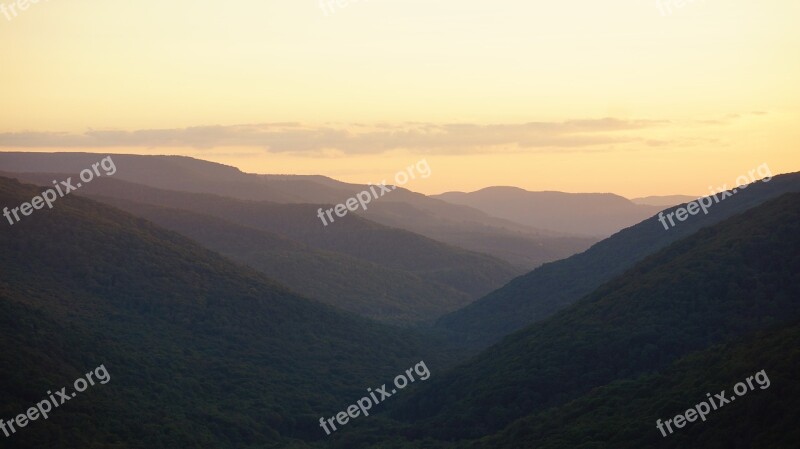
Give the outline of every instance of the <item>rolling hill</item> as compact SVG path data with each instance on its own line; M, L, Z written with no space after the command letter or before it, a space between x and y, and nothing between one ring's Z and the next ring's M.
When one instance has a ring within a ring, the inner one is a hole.
M416 274L404 270L391 268L340 253L315 249L291 239L259 229L241 225L219 218L189 211L150 205L105 197L94 198L191 238L214 251L258 270L301 294L366 317L398 324L427 322L474 299L467 293L435 281L426 280Z
M399 188L372 204L367 211L357 212L374 222L409 231L462 248L485 253L504 260L524 270L529 270L546 262L563 258L588 248L598 238L570 235L564 232L544 231L492 216L472 208L452 204ZM118 169L113 178L166 190L212 194L249 201L266 201L283 204L307 204L332 205L342 203L368 186L341 182L322 176L246 174L233 167L186 157L170 156L149 156L116 154L113 158ZM0 167L7 172L30 173L78 173L102 156L89 153L34 153L4 152L0 155Z
M573 402L517 421L496 435L468 445L458 445L472 449L517 449L523 447L534 447L544 449L564 449L602 444L617 449L653 448L658 449L726 449L735 447L783 449L795 448L800 438L800 386L796 380L800 377L800 323L796 322L689 355L676 362L661 373L630 380L620 380L598 389ZM754 389L738 400L710 412L705 420L697 419L665 437L656 427L657 420L665 421L707 399L707 395L725 391L732 396L735 383L740 382L760 371L766 374L770 384L754 382Z
M642 205L659 206L664 208L671 207L686 203L694 200L696 197L688 195L668 195L666 196L652 196L633 198L629 200L636 204Z
M473 359L434 379L398 410L397 416L414 425L413 434L447 440L484 437L499 432L518 419L563 406L613 382L659 372L689 354L740 339L752 333L797 322L800 314L800 194L785 195L709 227L671 245L644 260L573 305L548 319L509 336ZM752 365L752 373L763 368Z
M14 417L45 397L48 390L56 390L103 363L112 381L94 387L56 410L48 420L36 422L4 442L4 447L35 448L142 448L208 447L227 448L306 447L299 441L320 439L319 417L337 411L342 404L362 396L366 386L379 384L423 359L434 373L457 354L434 337L382 325L296 295L256 271L237 265L180 235L129 214L72 194L60 199L52 210L38 210L12 227L5 223L0 230L0 317L0 418ZM0 177L0 204L13 207L29 200L42 189Z
M776 176L768 183L757 182L710 208L708 215L697 215L666 231L655 216L624 230L604 240L582 253L557 262L549 263L513 280L506 285L462 309L440 318L438 325L444 328L458 333L480 345L488 345L513 332L533 323L543 320L571 304L651 254L680 239L787 192L800 192L800 173Z
M634 225L660 211L664 207L637 204L623 197L608 193L591 193L533 192L514 187L489 187L471 193L457 192L448 192L433 197L455 204L468 206L498 217L536 228L583 235L606 237L624 228Z
M324 297L349 310L394 321L431 320L446 312L463 306L500 286L521 272L509 264L489 256L460 249L403 230L386 227L352 214L336 221L339 226L323 227L316 214L319 206L307 204L283 204L238 200L215 195L170 191L130 183L109 177L97 179L81 188L79 193L116 206L131 207L135 204L157 206L168 209L175 209L202 215L205 222L211 219L223 220L228 228L223 230L219 221L211 226L228 235L238 233L229 226L247 227L249 231L243 234L259 240L252 231L260 231L269 238L251 243L224 241L223 237L197 228L185 220L183 226L174 229L215 244L211 249L224 251L226 255L264 270L271 276L279 278L294 290L311 293L311 288L324 293ZM259 255L253 248L267 250L276 242L282 242L275 248L285 252L288 241L292 244L293 264L276 267L277 261L265 253ZM24 181L44 185L56 175L27 173L11 175ZM363 269L363 285L353 286L354 282L337 276ZM329 270L310 287L307 274ZM320 264L324 260L337 264L335 269ZM149 214L148 218L157 219L158 215ZM428 305L415 309L428 300Z

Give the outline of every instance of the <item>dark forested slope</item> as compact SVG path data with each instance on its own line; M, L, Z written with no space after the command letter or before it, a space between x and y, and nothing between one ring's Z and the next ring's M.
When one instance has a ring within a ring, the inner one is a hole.
M318 417L337 411L342 404L362 396L364 390L424 359L432 370L441 370L442 356L449 354L435 339L377 324L295 295L255 271L233 263L175 233L157 227L144 220L81 197L69 196L59 199L52 210L37 210L17 224L0 226L0 321L0 417L8 420L45 398L47 390L56 390L103 363L112 377L108 384L94 386L52 413L48 420L35 422L3 442L3 447L46 448L164 448L187 447L246 448L286 447L288 438L319 439ZM15 207L37 195L42 189L0 177L0 205Z
M775 176L770 182L757 182L718 203L710 207L708 215L700 214L691 217L666 231L655 216L620 232L596 244L585 252L560 261L549 263L513 280L506 285L462 309L441 318L438 324L442 327L459 333L479 344L486 345L530 324L544 319L574 302L651 254L674 242L691 235L701 229L743 212L768 200L788 192L800 192L800 173Z
M800 317L800 194L787 194L670 245L639 263L622 275L605 284L570 308L508 337L470 361L435 379L401 409L399 416L427 429L427 434L445 438L479 437L496 432L520 417L561 405L607 383L659 370L689 353Z

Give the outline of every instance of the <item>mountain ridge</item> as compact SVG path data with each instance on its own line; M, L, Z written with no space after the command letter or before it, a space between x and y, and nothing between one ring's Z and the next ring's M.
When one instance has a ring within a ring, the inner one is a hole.
M508 284L463 308L439 319L436 325L460 334L465 338L484 346L496 342L504 336L531 324L542 320L568 306L653 253L708 226L719 222L787 192L800 192L800 172L775 176L769 183L756 183L710 208L708 215L697 215L666 232L657 217L653 216L594 245L584 252L559 261L549 263L512 280ZM664 210L665 214L677 208Z
M369 205L368 210L356 212L374 222L409 231L455 246L500 258L523 269L529 269L551 260L559 259L589 247L597 239L555 231L540 230L489 215L476 209L452 204L414 192L401 187ZM251 201L268 201L284 204L316 204L329 206L344 202L369 186L341 182L318 175L266 175L245 173L234 167L181 156L154 156L113 154L117 168L116 179L166 190L210 194ZM101 155L90 153L38 153L0 152L0 168L9 173L77 173L97 160Z

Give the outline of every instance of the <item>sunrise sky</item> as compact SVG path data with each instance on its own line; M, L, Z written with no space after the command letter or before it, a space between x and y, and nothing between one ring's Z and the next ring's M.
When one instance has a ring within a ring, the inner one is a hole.
M483 0L363 0L341 7L332 2L323 10L317 0L158 1L144 0L43 0L9 18L0 15L0 151L78 151L149 154L182 154L236 166L247 172L321 174L352 182L376 182L425 157L434 175L406 186L424 193L477 189L493 185L514 185L531 190L600 191L632 196L707 193L709 185L722 185L766 162L774 174L800 170L800 26L800 2L788 0L699 0L660 9L656 0L577 1Z

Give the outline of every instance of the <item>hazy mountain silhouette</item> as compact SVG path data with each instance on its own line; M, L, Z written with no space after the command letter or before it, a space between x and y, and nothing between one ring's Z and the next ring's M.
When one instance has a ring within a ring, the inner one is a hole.
M641 205L658 206L665 208L671 207L690 202L698 197L687 195L669 195L667 196L649 196L630 199L633 203Z
M685 355L800 319L800 193L789 193L670 245L604 285L568 309L508 337L468 362L440 376L437 376L402 407L399 416L414 424L414 434L420 437L433 436L442 439L479 438L501 430L519 418L561 407L593 391L597 387L665 369ZM623 395L612 395L603 402L584 403L584 407L629 406ZM753 364L747 370L736 370L737 377L725 378L725 387L741 380L737 371L752 373L769 367ZM779 378L793 379L799 370L796 364L781 372ZM609 414L600 411L593 418L601 421ZM692 382L703 382L702 377L691 377ZM773 354L773 361L788 355ZM696 402L677 403L687 408ZM793 423L783 422L796 432ZM550 432L562 432L563 429L549 429ZM516 433L517 442L524 433ZM567 444L552 447L573 447Z
M345 226L324 228L313 222L316 205L237 200L213 195L164 190L101 177L57 202L53 210L41 210L0 231L0 377L0 416L12 417L41 400L45 391L64 385L103 362L113 377L109 385L97 386L9 441L16 447L110 447L287 447L481 449L541 446L558 449L625 439L617 447L689 447L690 440L721 448L730 442L775 448L792 447L797 400L797 372L797 324L800 317L800 193L800 173L752 185L666 232L654 217L610 237L584 253L534 270L476 303L442 319L440 325L482 345L521 328L471 360L430 332L404 330L375 323L291 292L263 274L233 262L147 220L79 195L89 195L180 231L231 258L279 273L300 284L301 272L277 265L295 263L314 269L306 258L329 256L342 274L370 263L464 291L480 288L502 272L502 262L350 215L341 221ZM696 394L711 387L723 389L763 368L771 374L773 388L742 400L746 409L728 409L714 417L721 426L698 426L654 443L654 418L667 418L703 399ZM379 385L423 359L436 374L385 407L394 417L379 414L325 440L317 422L363 396L366 387ZM43 189L0 177L0 204L17 206ZM390 297L387 313L413 315ZM49 185L50 175L20 175ZM335 282L334 274L319 281Z
M438 324L447 329L461 333L465 338L484 345L494 342L514 331L550 316L559 310L571 304L652 253L707 226L712 225L787 192L800 192L800 173L776 176L769 183L757 182L709 208L709 215L699 214L691 217L677 226L666 231L656 217L652 217L597 244L585 252L559 261L547 264L513 280L506 285L464 308L440 319Z
M220 218L173 208L167 208L105 197L95 198L189 237L209 248L236 261L249 265L301 294L364 316L384 321L400 323L429 321L474 300L474 295L439 282L425 279L409 271L387 267L337 252L318 250L277 234L231 222Z
M348 215L327 227L322 226L315 214L319 206L304 204L281 204L231 199L214 195L171 191L133 184L109 177L101 177L82 187L77 193L126 209L197 240L212 249L260 270L295 290L360 314L394 322L428 321L461 307L501 286L522 271L501 260L447 245L410 232L379 225L356 215ZM47 185L54 174L10 174L28 182ZM201 215L190 219L185 212ZM58 180L69 175L57 175ZM142 205L160 206L154 209Z
M622 229L637 223L659 211L664 207L639 205L623 197L609 193L591 193L533 192L514 187L489 187L471 193L457 192L448 192L433 197L456 204L469 206L494 216L537 228L577 234L606 237Z
M562 231L544 231L489 215L476 209L452 204L399 188L369 205L368 211L357 212L377 223L411 231L459 247L492 255L527 270L546 262L563 258L586 249L598 239L582 236L574 236ZM327 208L345 201L368 186L345 183L321 176L246 174L234 167L180 156L148 156L119 154L112 156L118 169L113 178L167 190L214 194L243 200L264 201L286 204L305 203L323 205ZM90 153L9 153L0 153L0 167L7 172L50 173L69 173L74 174L96 162L102 155Z

